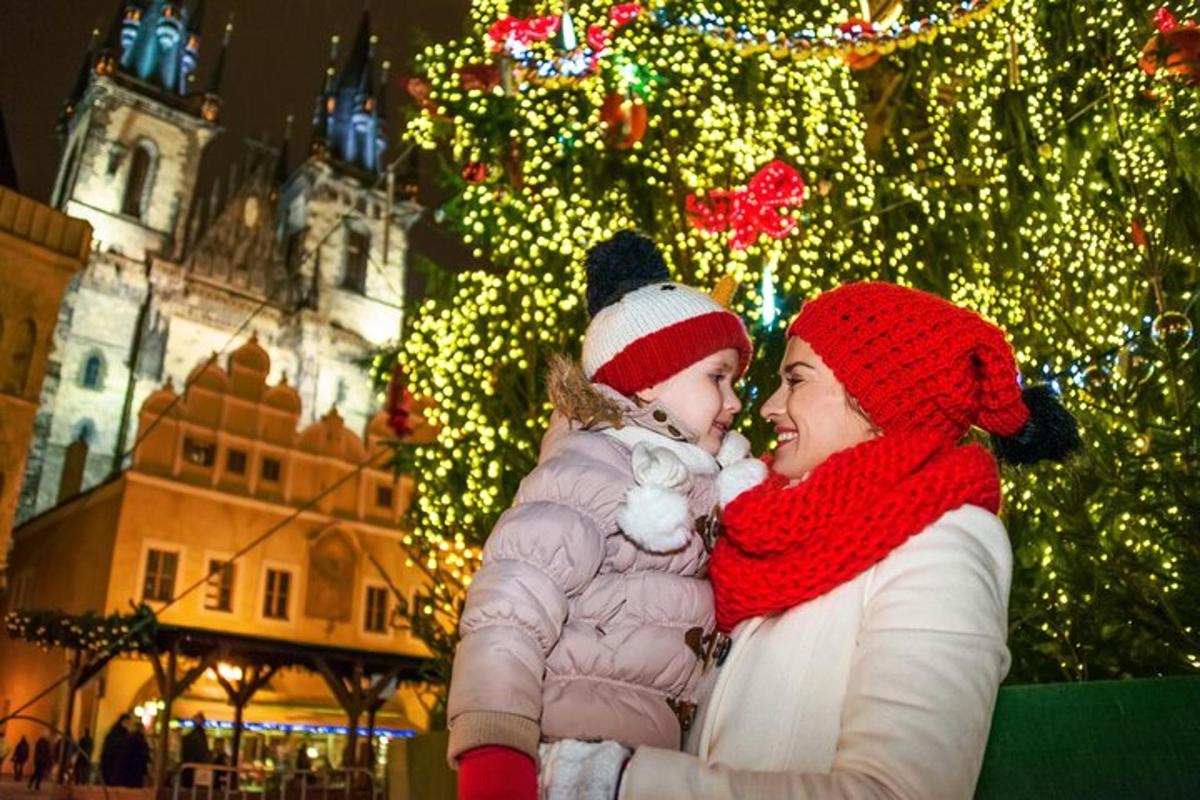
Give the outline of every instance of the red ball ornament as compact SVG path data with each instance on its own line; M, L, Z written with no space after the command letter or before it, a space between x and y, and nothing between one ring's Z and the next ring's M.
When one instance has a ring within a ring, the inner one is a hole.
M608 140L615 149L623 150L631 148L643 139L648 125L648 113L646 107L638 100L614 92L607 96L600 110L601 123L606 126Z
M481 162L470 162L463 167L461 174L464 180L472 184L481 184L487 179L489 171L487 165Z

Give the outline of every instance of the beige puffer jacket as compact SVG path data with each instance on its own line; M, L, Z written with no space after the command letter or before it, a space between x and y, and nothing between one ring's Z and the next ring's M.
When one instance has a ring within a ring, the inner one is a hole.
M560 363L551 374L551 394L558 415L573 422L547 434L539 466L522 481L514 506L503 514L489 538L466 599L449 696L450 762L473 747L491 744L516 748L538 760L538 742L572 737L678 749L695 707L694 689L715 641L711 588L706 578L708 551L716 526L715 459L687 441L687 435L661 407L637 406L619 394L587 382L578 371Z

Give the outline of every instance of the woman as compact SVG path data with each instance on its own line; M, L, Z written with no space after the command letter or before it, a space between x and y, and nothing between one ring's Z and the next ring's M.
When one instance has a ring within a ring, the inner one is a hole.
M1013 353L1002 331L976 315L929 294L883 283L844 286L807 304L792 325L781 371L782 384L762 410L776 426L778 444L769 478L736 496L724 511L725 534L714 550L711 569L719 628L732 632L733 644L722 666L708 675L711 691L691 730L686 752L639 747L619 777L622 800L681 798L966 798L972 796L985 749L997 690L1010 664L1005 638L1012 552L999 518L1000 484L995 458L982 445L960 443L972 426L990 432L1000 459L1023 463L1065 456L1080 444L1073 421L1046 390L1020 390Z

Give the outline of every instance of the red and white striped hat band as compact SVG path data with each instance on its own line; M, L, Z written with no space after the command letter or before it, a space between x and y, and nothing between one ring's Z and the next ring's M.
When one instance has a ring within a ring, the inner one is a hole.
M657 384L710 355L726 348L738 351L738 377L744 372L751 356L751 344L744 325L737 315L723 307L709 295L681 284L667 282L647 285L632 291L597 313L588 327L583 346L582 367L591 381L607 385L627 396Z

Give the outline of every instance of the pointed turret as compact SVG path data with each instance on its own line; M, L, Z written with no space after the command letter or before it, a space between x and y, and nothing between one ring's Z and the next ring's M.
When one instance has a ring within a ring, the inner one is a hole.
M372 176L379 175L382 165L382 153L386 145L383 95L386 88L386 78L380 83L381 70L377 54L378 38L372 34L369 10L364 8L350 52L340 71L335 70L336 50L332 52L330 66L326 72L324 87L314 112L313 155L331 159Z
M135 8L131 8L125 0L120 0L116 5L114 17L109 27L99 55L94 65L95 73L102 75L113 75L119 66L128 43L132 44L132 38L136 38L137 27L140 22L140 12Z
M210 79L209 86L204 95L201 105L201 115L210 122L215 122L220 118L221 102L221 90L229 46L232 38L234 27L234 16L231 11L224 29L221 47ZM203 0L201 0L200 9L203 10Z
M333 94L333 90L336 71L335 67L341 38L335 34L330 37L330 48L328 62L323 76L321 88L314 105L313 126L310 152L315 157L323 159L329 156L329 137L331 116L336 106L336 100Z
M94 28L91 33L87 50L70 93L64 103L63 109L59 119L59 131L60 135L64 134L66 125L69 120L74 114L79 101L88 87L97 57L97 45L99 41L100 33L99 28Z
M202 34L205 10L205 0L198 0L187 14L187 22L186 41L182 55L179 85L179 91L182 95L188 92L191 84L195 79L195 72L198 64L200 44L202 40Z
M292 115L287 115L284 133L275 164L273 174L274 189L278 189L285 183L289 175L288 164L290 155L289 151L294 119Z
M371 33L369 11L364 9L349 57L337 82L338 91L349 89L364 91L370 76L376 38Z

